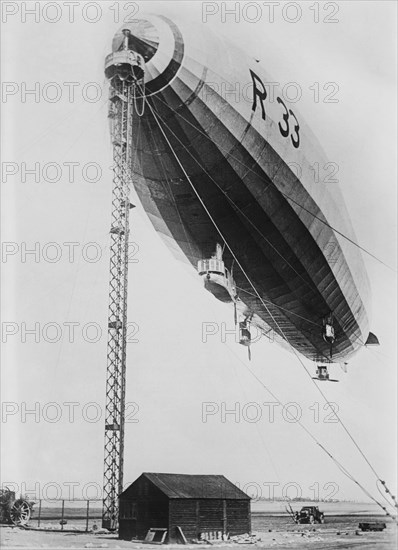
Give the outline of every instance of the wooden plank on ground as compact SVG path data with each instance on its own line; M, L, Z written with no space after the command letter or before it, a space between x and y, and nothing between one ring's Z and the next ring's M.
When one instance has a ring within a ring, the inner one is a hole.
M183 532L183 531L180 526L176 526L177 533L178 533L182 540L184 544L187 544L188 542Z
M150 528L148 531L143 543L152 544L163 544L166 538L168 532L167 528ZM160 540L154 540L156 536L158 539L160 534L161 537Z

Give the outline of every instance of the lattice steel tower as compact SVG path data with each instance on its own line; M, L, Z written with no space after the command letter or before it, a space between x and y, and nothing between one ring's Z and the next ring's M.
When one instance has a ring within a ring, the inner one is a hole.
M118 496L123 490L124 419L125 413L126 356L127 306L129 226L129 210L133 207L129 199L135 150L133 136L133 112L137 87L142 83L144 72L143 59L129 48L129 30L123 30L124 39L120 49L107 56L105 64L105 73L110 83L109 112L111 134L113 149L113 181L110 259L110 276L108 322L107 370L106 391L104 471L102 527L113 530L117 528L118 518Z

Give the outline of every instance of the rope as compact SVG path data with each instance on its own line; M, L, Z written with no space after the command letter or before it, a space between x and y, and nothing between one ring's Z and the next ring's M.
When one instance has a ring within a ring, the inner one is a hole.
M389 505L391 505L391 504L387 498L382 492L380 489L379 484L380 483L384 486L385 490L386 493L390 494L390 498L394 501L394 505L397 509L397 502L395 496L390 493L390 491L386 487L384 482L380 480L377 480L376 485L377 488L380 494Z
M312 287L309 284L294 268L288 261L268 240L246 215L232 200L224 190L219 185L214 179L199 162L164 121L158 113L158 116L184 149L198 165L201 169L225 196L227 199L233 206L254 228L262 237L278 254L286 263L308 286L312 291ZM289 313L300 317L304 320L317 326L317 324L312 321L301 316L290 310L288 310L271 302L267 302L274 306ZM359 342L364 347L369 351L370 351L366 344L359 336L355 336L355 340ZM336 321L337 320L341 326L344 325L335 314ZM245 290L240 289L249 294L253 296L252 294ZM318 355L323 355L319 350L318 351ZM327 361L328 358L324 357Z
M168 176L164 165L162 159L162 155L160 154L156 156L158 157L165 180L169 194L170 198L173 203L179 218L182 227L184 232L184 234L190 250L192 258L194 257L194 253L193 253L191 241L187 234L186 225L183 221L177 202L171 188ZM150 136L152 141L152 147L156 152L160 152L156 145L152 132L150 132ZM154 158L155 163L157 158Z
M225 196L227 199L233 206L253 227L260 235L278 254L285 262L303 281L313 292L313 289L305 279L294 268L288 261L269 241L264 235L245 214L232 200L224 190L219 185L214 179L199 162L170 128L158 113L158 116L184 149L198 165L201 169ZM366 346L366 344L359 336L355 336L355 338L362 346ZM336 319L342 327L344 325L339 318L335 316ZM318 326L317 324L303 317L302 318L308 322ZM284 310L294 315L299 315L292 311L286 309ZM282 307L269 301L277 308L282 309ZM318 349L318 355L324 355ZM328 361L328 357L324 356L326 361Z
M320 388L316 385L307 369L281 328L259 294L228 243L203 201L192 182L189 176L174 150L158 119L158 117L148 100L148 105L156 122L172 153L185 176L202 205L214 226L237 263L239 267L270 316L271 316L273 320L291 348L293 352L323 397L330 408L330 403ZM382 481L375 470L358 445L336 412L334 410L334 413L346 432L379 480ZM329 455L334 461L334 457L321 445L316 441ZM382 509L386 510L379 502L373 499ZM174 132L163 122L169 130L176 137ZM353 477L352 478L362 489L362 486Z
M181 141L162 119L162 121L173 135L179 142L185 150L198 165L201 169L225 196L227 199L233 206L253 227L261 236L278 254L286 263L303 281L312 291L312 288L309 284L294 268L288 261L269 241L264 235L245 214L232 200L194 156L185 146ZM267 302L274 306L291 314L299 317L309 323L318 326L316 323L294 312L272 302ZM355 340L369 352L370 350L360 336L355 336ZM343 323L335 316L336 319L342 327L344 323ZM254 295L243 289L239 289L252 296ZM322 353L318 351L319 355L323 355ZM185 120L187 120L181 115L179 115ZM160 101L164 102L157 97ZM324 357L327 361L328 358ZM207 135L204 134L209 139Z
M143 117L145 110L146 99L145 101L145 82L143 82L143 87L141 88L138 83L136 84L134 81L133 86L133 95L134 107L136 112L139 117ZM139 110L137 104L137 98L136 94L137 88L137 85L139 86L141 90L142 94L142 104L141 113Z
M303 281L311 290L313 290L309 283L295 269L288 261L272 244L265 236L246 215L234 202L200 163L175 134L158 114L159 117L168 129L179 142L185 150L198 165L201 169L213 182L216 185L220 192L224 194L227 199L232 205L248 222L275 251L285 262ZM292 311L283 308L271 302L270 303L274 306L287 312L300 317L308 322L318 326L316 323L299 315ZM366 344L359 336L355 336L355 340L359 342L364 347L369 351L370 351ZM181 115L176 112L182 119L189 123L192 127L197 128ZM208 139L210 139L206 134L197 130ZM345 325L335 316L340 325ZM158 97L157 97L163 104L168 105ZM252 171L248 166L241 163L245 167ZM324 354L318 351L319 356ZM251 295L247 290L245 292ZM327 361L328 358L324 357ZM234 158L231 154L231 158Z
M275 463L267 446L263 431L260 428L257 422L254 425L267 455L270 462L272 468L281 486L281 477ZM232 363L233 371L240 388L242 389L248 403L249 400L245 387L245 385L241 383L240 377L239 377L234 363ZM234 357L240 360L231 347L226 343L227 348ZM282 493L282 496L287 503L288 497ZM214 307L209 303L214 316Z
M245 271L219 228L216 223L190 179L189 176L182 165L172 147L158 120L157 116L161 117L155 114L155 112L148 101L148 105L154 117L172 152L191 186L220 236L225 243L234 259L249 283L258 298L266 310L277 326L283 336L300 362L302 361L297 355L296 351L286 337L265 303L263 298L260 295ZM182 146L186 149L185 145L181 141L163 120L162 121L164 124ZM319 350L318 351L319 355L323 355ZM200 163L197 164L201 167Z
M312 291L312 288L309 284L294 268L288 261L268 240L263 234L246 215L232 200L224 190L219 185L214 179L199 162L187 148L159 115L158 115L161 120L185 150L198 165L201 169L207 175L233 206L254 228L278 254L286 263L306 284ZM272 302L267 302L274 306L289 313L300 317L308 322L318 326L316 323L290 310L288 310ZM355 340L367 349L366 344L359 336L355 336ZM339 324L344 325L339 318L334 315ZM324 355L319 350L318 351L318 355ZM253 295L247 291L244 290L247 294ZM327 361L328 358L324 357Z
M369 498L379 506L386 514L386 515L395 519L395 516L389 513L385 507L375 498L371 494L360 482L356 480L352 474L342 465L310 431L300 420L297 420L296 424L298 424L307 434L329 457L346 477L355 483L364 493ZM247 364L237 357L235 353L230 350L239 360L249 372L279 405L284 406L283 402L279 399L251 369ZM391 503L388 504L392 507Z

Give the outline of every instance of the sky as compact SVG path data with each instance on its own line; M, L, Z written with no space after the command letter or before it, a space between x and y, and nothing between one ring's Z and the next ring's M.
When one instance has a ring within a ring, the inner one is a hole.
M338 163L341 187L359 243L391 268L363 254L371 284L373 308L370 328L379 338L381 347L360 350L343 373L336 365L330 373L341 382L321 387L374 468L393 489L396 485L397 384L396 369L396 2L361 2L319 3L319 23L310 2L300 2L301 16L295 24L285 19L295 15L276 6L273 23L262 1L250 9L242 2L232 16L224 11L235 3L194 2L80 2L72 16L70 3L41 2L35 16L23 12L35 3L3 2L2 65L2 339L2 482L40 497L98 497L102 486L108 290L109 240L112 181L112 153L107 120L107 86L102 67L123 17L145 12L165 14L177 22L195 24L199 33L205 26L235 42L257 58L279 83L298 82L303 92L298 108L331 160ZM299 415L304 426L378 499L373 472L330 412L294 355L265 340L253 346L250 364L246 350L220 331L203 342L203 323L214 323L229 330L233 325L233 311L205 291L196 272L177 262L156 234L133 191L130 239L136 243L134 260L129 267L128 321L137 325L137 342L127 343L127 409L124 481L131 482L143 471L223 474L253 495L267 497L273 485L275 496L315 495L343 499L368 500L285 411ZM325 103L328 82L338 86L337 103ZM314 83L319 83L320 101L314 101ZM286 406L276 405L264 385ZM39 182L30 171L37 165ZM315 366L304 359L305 366L312 372Z

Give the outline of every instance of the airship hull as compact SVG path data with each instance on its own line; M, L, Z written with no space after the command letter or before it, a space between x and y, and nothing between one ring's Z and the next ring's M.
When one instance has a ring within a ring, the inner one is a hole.
M335 163L330 163L324 178L319 178L319 168L324 170L328 161L317 140L301 118L295 103L289 103L277 87L267 85L274 81L258 63L218 37L185 31L165 18L150 16L145 21L131 24L132 46L146 59L145 90L146 106L141 117L138 108L133 115L135 157L132 162L133 180L136 191L154 227L177 258L196 267L199 260L211 256L218 242L225 243L224 262L233 272L238 294L238 308L268 335L272 334L305 356L316 361L345 361L365 343L369 330L369 285L360 252L354 244L355 236L336 178L331 177ZM329 345L322 337L322 321L332 312L336 338L331 359ZM120 46L120 33L114 39L114 51ZM142 105L142 95L136 102Z

